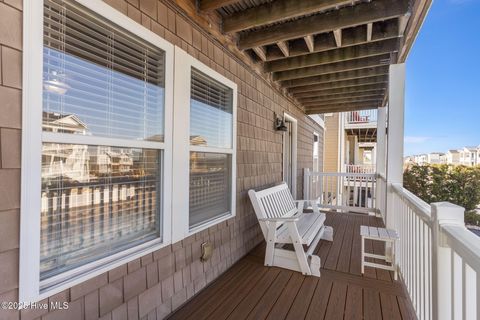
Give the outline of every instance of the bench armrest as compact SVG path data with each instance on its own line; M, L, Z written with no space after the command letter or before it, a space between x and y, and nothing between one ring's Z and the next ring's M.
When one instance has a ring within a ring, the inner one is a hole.
M291 222L298 221L300 218L301 214L296 216L290 217L284 217L266 218L261 218L257 219L260 221L273 222Z

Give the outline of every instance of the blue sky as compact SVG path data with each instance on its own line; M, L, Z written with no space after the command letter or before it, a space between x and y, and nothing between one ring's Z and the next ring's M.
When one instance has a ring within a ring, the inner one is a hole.
M405 122L405 155L409 155L437 151L444 152L450 149L455 149L468 145L480 145L480 0L438 0L433 3L432 7L411 51L407 61L406 101Z

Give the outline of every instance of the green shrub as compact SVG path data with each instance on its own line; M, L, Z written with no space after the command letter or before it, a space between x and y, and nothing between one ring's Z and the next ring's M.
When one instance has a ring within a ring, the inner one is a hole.
M413 165L405 170L404 175L404 187L428 203L444 201L448 201L463 207L468 211L474 210L480 202L480 167L453 166L449 165Z
M480 226L480 214L479 214L474 211L470 211L465 213L465 222L467 225L471 225Z

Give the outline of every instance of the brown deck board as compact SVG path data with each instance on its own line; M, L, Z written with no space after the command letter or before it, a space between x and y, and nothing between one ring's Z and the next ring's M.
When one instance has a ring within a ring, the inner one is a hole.
M340 319L344 319L345 306L346 302L347 290L348 286L344 283L334 282L326 312L325 319L331 320Z
M348 288L346 301L345 312L345 319L353 320L358 319L363 319L363 313L362 298L363 292L362 287L354 285L349 285Z
M258 246L210 285L198 294L172 315L170 319L220 319L239 320L248 319L252 320L265 319L307 319L311 320L334 319L415 319L415 314L402 282L393 280L392 274L387 271L379 272L373 268L366 268L365 276L360 274L360 225L383 226L380 219L366 215L329 212L325 224L334 227L334 243L321 240L315 252L322 258L321 277L307 277L298 272L277 268L264 267L265 244ZM381 254L382 245L374 245L372 241L367 241L367 249Z

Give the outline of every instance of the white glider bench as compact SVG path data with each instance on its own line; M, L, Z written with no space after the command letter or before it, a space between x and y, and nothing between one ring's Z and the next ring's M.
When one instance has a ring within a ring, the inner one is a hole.
M287 184L283 184L260 191L250 190L248 193L266 241L266 247L265 266L276 266L301 272L306 275L320 276L320 257L312 253L321 239L333 241L333 228L324 225L326 215L319 211L316 201L304 200L294 201ZM293 245L294 251L284 248L288 243ZM303 211L309 206L314 210L310 214ZM304 245L307 247L305 251Z

